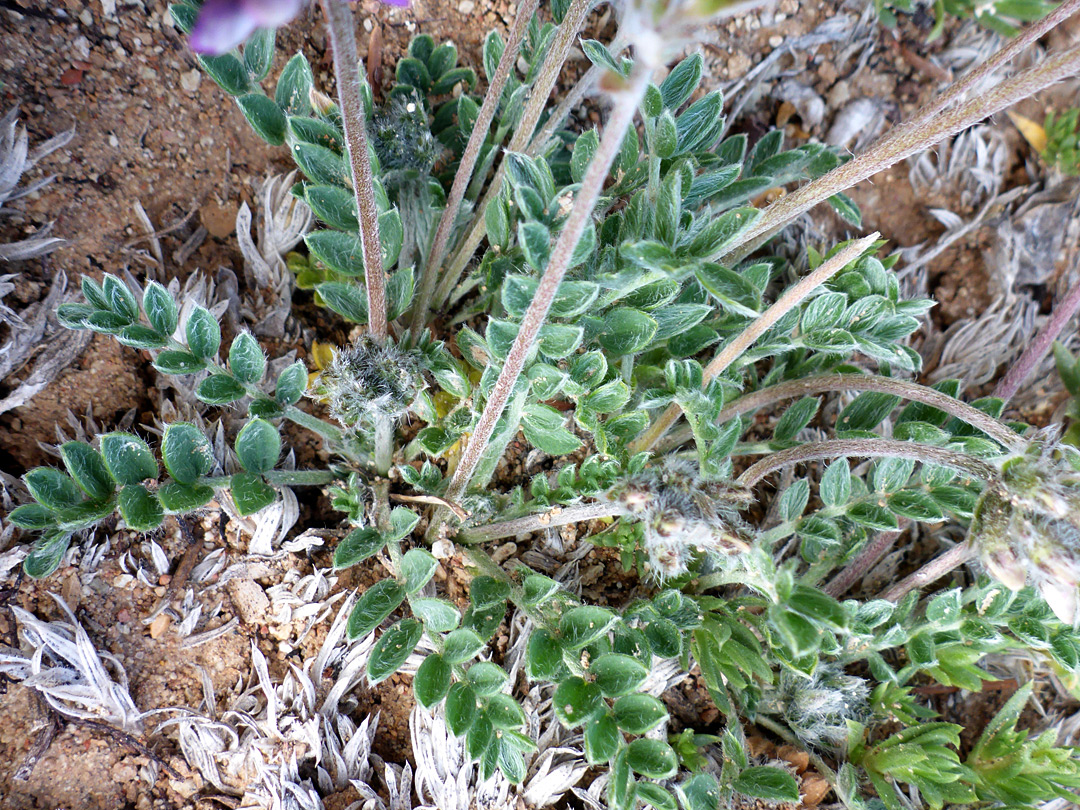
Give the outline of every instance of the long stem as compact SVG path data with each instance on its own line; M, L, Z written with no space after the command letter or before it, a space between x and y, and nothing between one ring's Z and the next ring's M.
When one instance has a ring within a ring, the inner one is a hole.
M906 594L915 589L920 588L933 582L976 556L976 552L970 543L965 542L959 544L927 563L921 568L900 582L895 584L876 598L887 600L895 603L900 601Z
M524 152L531 139L574 41L592 5L592 0L573 0L560 25L525 105L520 122L506 148L507 152ZM440 305L446 301L486 232L484 213L487 207L500 191L507 164L502 161L482 200L475 208L473 225L454 255L449 269L440 283L435 296L436 304Z
M1056 82L1073 75L1080 67L1080 48L1073 48L1063 53L1048 57L1040 64L1003 82L990 90L951 109L931 116L920 115L908 124L897 127L862 154L818 179L799 188L768 206L755 224L733 241L721 262L728 264L750 253L782 227L804 212L827 199L888 168L911 155L924 150Z
M1080 281L1067 292L1064 299L1058 302L1049 318L1022 354L996 386L993 395L1006 401L1010 400L1023 384L1038 367L1068 322L1080 308Z
M959 419L980 430L1009 449L1020 449L1024 444L1022 438L999 421L971 406L936 390L908 381L871 375L855 374L831 374L789 381L764 388L736 399L722 410L717 420L721 424L736 416L779 401L819 392L853 390L887 393L931 406Z
M758 339L788 312L800 303L817 288L868 249L880 235L875 232L844 248L785 292L781 297L726 346L704 370L703 383L707 383L724 371ZM676 420L681 412L677 404L671 404L650 428L630 445L630 454L650 450Z
M448 242L477 160L511 72L515 64L525 32L538 4L538 0L525 0L519 7L502 54L460 161L446 205L439 221L431 252L418 290L410 328L414 342L427 323L429 309L439 270L446 253Z
M387 334L385 284L378 224L378 210L375 200L373 176L369 157L366 133L366 120L360 94L361 83L353 15L348 6L339 0L321 0L331 42L334 69L346 140L350 158L353 186L359 220L369 318L369 331L381 343Z
M572 254L589 220L613 161L621 146L623 138L633 119L652 74L652 64L643 58L630 82L630 86L617 96L615 105L597 150L590 163L569 215L550 256L549 261L494 387L476 426L463 451L462 456L445 496L450 501L459 501L469 482L485 447L525 365L526 359L544 323L560 284L568 268Z
M555 507L541 513L473 528L461 529L457 539L462 543L472 545L576 523L602 518L618 516L626 513L625 508L618 504L609 502L596 503L565 508Z
M804 444L774 453L749 467L736 481L738 485L749 488L771 473L789 464L846 456L907 458L949 467L987 481L997 478L997 469L989 464L966 454L951 451L935 446L881 438L883 439L857 439L831 440Z

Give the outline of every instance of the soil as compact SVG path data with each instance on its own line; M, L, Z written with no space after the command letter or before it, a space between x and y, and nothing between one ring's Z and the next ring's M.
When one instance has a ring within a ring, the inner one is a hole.
M25 180L56 174L55 182L23 200L18 217L0 221L0 239L19 238L51 222L67 243L43 261L21 263L18 290L4 302L17 309L44 297L55 274L157 273L163 280L226 267L242 277L243 262L234 236L236 210L253 197L264 176L290 169L286 154L254 136L236 106L202 74L160 0L46 3L41 0L9 0L0 9L0 112L18 104L32 145L75 125L76 140L47 158ZM225 589L207 587L196 598L221 609L199 632L239 619L238 629L202 646L187 649L174 631L143 623L167 592L169 574L147 587L120 568L125 551L146 560L145 537L102 529L94 541L112 543L95 579L85 583L71 567L39 583L23 581L11 602L44 618L62 618L49 592L62 593L98 646L123 662L138 709L200 705L204 695L199 669L206 671L222 709L250 670L251 644L267 656L274 676L288 669L280 629L256 620ZM161 773L150 788L140 775L153 765L152 757L92 728L64 723L25 781L13 776L50 721L20 685L6 685L0 703L0 808L167 808L193 806L198 782L168 734L147 741L153 756L180 772L180 780ZM880 100L889 121L901 120L939 88L925 58L943 50L953 27L934 45L925 44L926 20L907 17L895 34L879 30L880 41L865 66L838 60L842 42L790 57L787 71L826 105L819 121L778 97L761 96L744 110L737 126L755 138L777 123L786 126L791 144L824 137L833 118L851 98ZM153 380L145 355L100 336L29 405L0 416L0 469L14 476L50 459L38 444L50 442L71 411L111 426L132 408L138 425L152 422ZM380 45L370 73L383 90L390 86L394 65L415 33L430 33L439 41L452 36L464 63L476 67L486 30L509 27L515 7L505 0L415 1L404 10L365 0L357 5L361 57ZM779 0L772 9L716 27L705 46L708 88L742 78L788 38L802 36L841 10L842 1ZM939 236L943 228L928 212L938 206L969 216L956 199L920 198L901 166L851 191L864 213L864 230L877 229L895 246L908 247ZM982 259L990 234L978 229L930 264L931 293L939 303L933 318L940 328L981 311L994 296ZM356 719L377 710L381 716L375 752L390 763L410 758L408 719L412 705L408 677L395 677L359 697ZM615 550L595 548L580 562L586 595L599 603L621 604L641 589L636 577L624 573ZM317 86L330 90L329 64L315 10L279 34L277 70L288 52L303 51L315 67ZM665 696L680 724L715 731L717 715L699 681L688 680ZM198 557L220 547L237 553L239 528L211 511L197 528ZM305 573L330 563L325 551L311 559L293 554L259 580L259 587L280 582L288 567ZM459 557L443 563L440 585L451 598L464 598L466 573ZM1016 183L1032 153L1015 131L1004 124L1011 150L1007 174ZM173 522L156 538L175 568L190 542ZM1030 117L1069 98L1076 85L1064 85L1023 108ZM326 499L307 494L298 531L328 515ZM135 209L141 204L159 235L166 259L158 264ZM335 589L349 589L375 581L375 569L343 572ZM520 483L536 472L518 458L499 471L506 483ZM299 648L300 657L312 655L327 630L318 626ZM203 227L207 233L181 264L171 258ZM11 640L14 629L10 612L0 609L0 639ZM346 807L355 796L351 789L327 800L327 807ZM315 317L298 294L297 317L315 327ZM590 21L590 36L612 24L600 11ZM588 529L567 526L563 539L572 543ZM307 358L310 344L281 345ZM313 457L318 450L310 440L297 455ZM583 68L582 56L567 75Z

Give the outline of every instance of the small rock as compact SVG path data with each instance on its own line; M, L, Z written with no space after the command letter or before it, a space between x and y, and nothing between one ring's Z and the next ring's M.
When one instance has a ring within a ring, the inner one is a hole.
M815 773L804 775L800 788L800 792L802 797L802 807L816 807L822 802L831 789L827 780Z
M182 89L189 93L193 93L197 91L201 82L201 72L197 69L193 69L180 75L180 82Z
M235 578L228 581L226 588L237 612L244 623L249 625L265 623L270 606L269 600L260 586L250 579Z
M227 238L234 232L238 206L234 201L222 204L212 201L202 207L200 214L202 223L210 234L217 238Z
M116 615L117 621L122 624L126 624L131 622L132 616L129 610L123 607Z
M463 14L468 14L472 12L475 8L475 2L472 0L461 0L458 6L459 12Z
M83 71L76 68L70 68L62 73L60 77L61 84L68 86L74 86L79 84L82 80L84 73Z
M172 621L171 617L167 613L162 613L155 618L151 624L149 629L150 635L152 639L157 639L162 636L170 625Z

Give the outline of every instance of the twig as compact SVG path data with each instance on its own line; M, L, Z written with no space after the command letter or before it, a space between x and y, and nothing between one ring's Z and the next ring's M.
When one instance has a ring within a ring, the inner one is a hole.
M369 332L382 343L387 334L385 284L378 224L378 212L374 192L374 185L366 135L366 120L360 95L359 59L356 46L353 13L345 3L334 0L321 0L330 38L339 102L350 160L353 185L359 223L365 272L365 283L368 308Z
M887 393L934 407L975 427L1006 447L1015 450L1025 445L1022 438L998 420L961 401L933 389L903 380L863 374L830 374L790 381L767 387L738 398L723 408L717 420L721 424L736 416L782 400L819 392L853 390Z
M703 385L707 383L724 371L758 339L788 312L834 275L865 252L880 236L875 232L850 244L786 291L781 297L742 332L726 345L720 353L704 370ZM630 454L650 450L667 431L680 415L679 405L672 403L650 428L630 445Z
M785 465L844 456L905 458L949 467L989 482L997 478L996 467L969 455L930 445L881 438L877 439L849 439L812 442L773 453L754 464L741 474L735 483L746 488L753 487L766 476Z
M439 221L434 240L417 294L410 328L412 340L416 341L427 322L428 313L438 274L447 249L450 236L480 153L512 69L515 64L525 32L538 4L538 0L525 0L519 7L498 65L486 92L485 97L459 164L447 202Z
M13 779L19 781L26 781L30 779L34 768L42 756L47 752L60 728L59 716L46 701L41 698L38 690L32 688L29 690L31 698L39 713L45 715L45 725L41 730L20 766L13 775Z
M1006 401L1010 400L1038 367L1068 322L1080 308L1080 282L1077 282L1055 306L1051 315L1022 354L998 383L992 395Z
M969 543L965 542L959 544L927 563L921 568L900 582L895 584L880 594L876 599L882 599L897 603L911 591L932 583L976 556L976 551Z

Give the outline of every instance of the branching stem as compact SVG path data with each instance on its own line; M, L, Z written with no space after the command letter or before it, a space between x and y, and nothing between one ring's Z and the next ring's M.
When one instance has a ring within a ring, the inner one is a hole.
M875 232L850 244L786 291L780 298L728 344L704 370L703 383L708 384L713 378L722 373L779 320L830 278L866 251L880 235ZM671 404L650 428L630 445L630 454L650 450L663 436L680 415L679 405Z
M1080 46L1049 57L1040 64L1004 81L995 87L948 110L933 109L933 115L921 114L906 124L896 127L863 153L842 166L782 197L768 207L754 225L732 242L721 262L729 264L746 256L796 217L835 194L841 192L911 156L926 149L1056 82L1073 75L1080 67ZM950 94L950 103L958 98L958 94ZM971 85L964 82L965 90Z
M573 0L566 12L531 90L520 120L511 139L506 148L506 152L524 152L530 141L574 41L592 5L591 0ZM461 275L486 233L484 213L489 203L499 194L506 169L505 159L500 165L484 196L475 209L473 224L452 258L450 266L439 285L434 299L437 305L445 303L460 279Z
M789 464L840 457L880 457L903 458L945 466L987 481L995 480L998 474L995 467L975 457L935 446L881 438L883 439L849 439L812 442L776 452L749 467L736 481L738 485L749 488L754 486L769 474Z
M339 102L350 160L353 186L359 223L364 264L370 333L382 344L387 334L385 286L373 177L366 134L366 119L360 94L361 83L355 37L354 19L349 6L338 0L321 0L330 38Z
M496 70L487 89L484 100L461 158L445 208L440 218L433 244L416 297L410 329L413 342L417 339L427 322L431 300L442 262L445 257L449 240L478 158L511 72L516 62L525 32L538 4L538 0L524 0L518 10Z
M621 146L623 137L631 123L653 72L651 60L641 59L627 87L617 95L610 119L576 196L573 207L553 248L547 266L498 377L475 428L464 449L459 463L445 496L450 501L459 502L469 483L485 448L524 368L527 357L545 321L560 284L568 268L572 254L589 220L613 161Z
M822 392L852 390L881 392L929 405L957 418L978 429L1009 449L1018 450L1024 445L1023 439L1004 424L978 409L936 390L908 381L872 375L852 374L830 374L783 382L740 397L724 407L716 421L723 423L734 417L783 400Z

